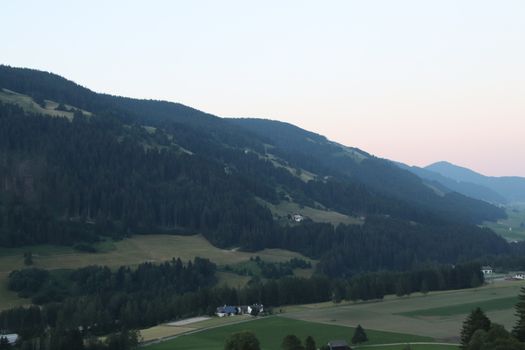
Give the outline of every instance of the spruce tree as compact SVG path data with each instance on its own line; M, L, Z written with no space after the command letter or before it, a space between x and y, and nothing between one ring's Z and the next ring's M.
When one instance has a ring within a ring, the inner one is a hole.
M357 344L368 341L367 335L361 325L358 325L356 329L352 338L352 342L353 344Z
M516 311L515 315L517 316L517 321L512 331L513 336L517 338L520 342L525 342L525 287L522 287L518 302L515 307Z
M33 259L32 252L30 251L24 253L24 263L26 266L33 265Z
M312 336L308 336L305 341L305 350L316 350L317 348L315 341Z
M300 339L297 336L293 335L288 335L286 336L285 336L282 342L281 348L284 350L302 350L306 349L302 346Z
M6 350L11 348L10 344L9 343L7 338L0 335L0 350Z
M226 339L225 343L224 350L260 350L260 345L259 341L253 333L246 331L236 333L232 334Z
M472 311L463 323L463 327L461 331L461 348L466 349L475 331L481 329L488 331L490 327L491 322L481 309L478 307Z

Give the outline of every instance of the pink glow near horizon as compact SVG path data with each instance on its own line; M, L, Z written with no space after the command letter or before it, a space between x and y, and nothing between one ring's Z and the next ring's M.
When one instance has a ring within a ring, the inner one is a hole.
M46 2L24 0L4 3L0 15L0 29L10 35L0 42L0 63L52 71L97 91L127 96L177 101L220 116L261 117L290 122L344 144L357 147L378 156L422 166L444 159L488 175L525 175L525 2L518 0L430 0L310 1L304 0L249 2L239 0L207 1L93 1L86 3L54 0Z

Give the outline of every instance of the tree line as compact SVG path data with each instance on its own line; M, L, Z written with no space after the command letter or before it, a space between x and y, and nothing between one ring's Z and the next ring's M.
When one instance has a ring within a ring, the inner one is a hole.
M465 350L493 350L497 349L508 350L525 350L525 288L522 286L518 302L515 307L517 319L516 323L511 332L507 331L503 326L492 322L479 307L472 310L463 323L461 331L461 348Z
M241 288L214 286L216 266L207 260L196 258L193 262L184 264L178 259L157 265L149 263L140 264L136 269L121 267L114 271L104 267L88 267L66 272L49 272L32 268L13 272L10 276L9 287L24 297L29 297L42 305L16 308L0 312L0 328L20 334L24 341L44 336L49 328L60 334L80 330L85 339L93 336L149 327L171 320L207 314L212 315L218 305L248 305L261 302L268 309L284 305L312 303L328 301L381 299L388 293L397 293L401 295L430 290L476 287L482 282L483 275L479 275L479 265L473 264L437 267L433 269L392 274L374 274L362 275L349 280L331 280L320 275L308 278L287 277L264 281L258 279ZM398 281L402 281L402 292L398 293ZM434 278L440 283L433 285Z

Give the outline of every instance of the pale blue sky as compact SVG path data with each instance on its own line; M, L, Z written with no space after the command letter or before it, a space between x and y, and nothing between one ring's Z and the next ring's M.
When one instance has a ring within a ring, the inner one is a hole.
M356 146L379 156L419 165L445 159L491 175L525 175L525 1L451 0L285 1L27 1L2 1L0 22L3 38L0 42L0 63L46 70L62 75L96 91L135 97L162 99L179 102L222 116L254 116L288 121L350 146Z

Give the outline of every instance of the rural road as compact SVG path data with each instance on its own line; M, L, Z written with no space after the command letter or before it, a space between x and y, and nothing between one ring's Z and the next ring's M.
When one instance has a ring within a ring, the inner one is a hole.
M139 344L139 347L150 346L148 345L156 344L171 340L179 337L182 336L193 334L205 331L212 329L218 328L231 325L244 323L246 322L250 322L257 319L258 318L254 317L252 318L246 319L226 324L222 324L203 328L197 329L179 334L151 340L150 341L146 341Z

